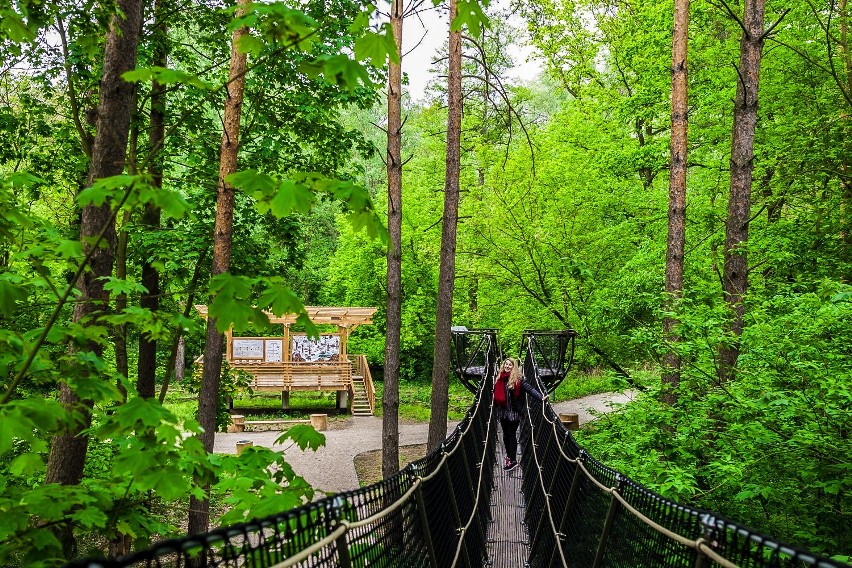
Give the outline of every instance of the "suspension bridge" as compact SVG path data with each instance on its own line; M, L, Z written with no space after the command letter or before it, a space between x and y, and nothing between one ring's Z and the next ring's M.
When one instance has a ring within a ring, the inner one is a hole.
M498 465L505 459L491 395L498 362L502 357L494 330L453 331L455 373L474 394L473 403L462 421L436 451L407 466L396 475L368 487L341 493L280 514L180 539L161 542L151 548L116 560L89 560L74 562L68 566L95 568L182 566L321 567L489 567L493 568L546 567L802 567L839 568L848 565L792 547L715 514L670 501L596 460L580 447L548 404L530 400L519 431L521 467L508 472ZM524 374L550 393L564 377L573 359L574 331L526 331L523 342Z

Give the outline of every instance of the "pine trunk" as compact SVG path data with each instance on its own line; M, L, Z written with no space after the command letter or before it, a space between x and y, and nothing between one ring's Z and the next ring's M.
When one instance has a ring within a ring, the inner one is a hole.
M746 30L741 38L740 56L733 122L730 174L730 191L724 250L723 287L725 300L731 313L725 342L719 346L719 381L724 382L733 380L740 349L740 339L743 331L745 307L744 302L748 287L748 261L746 245L748 240L753 170L753 157L754 140L757 118L759 76L763 43L765 0L745 0L743 23Z
M433 364L430 420L427 447L429 451L435 450L445 438L447 429L449 372L451 349L451 335L455 265L456 238L458 219L459 195L461 116L462 112L461 73L461 31L449 31L448 86L448 115L445 189L438 291L436 306L436 325ZM451 25L458 12L457 0L451 0L449 18Z
M402 53L403 0L392 0L390 21L399 58L399 63L389 61L387 157L388 195L388 228L390 241L387 253L387 295L386 338L384 376L382 434L382 476L387 479L399 470L399 433L398 429L401 317L401 209L402 179L401 143Z
M689 0L675 0L672 53L672 90L671 94L672 112L672 124L670 150L671 158L669 189L668 229L665 284L667 312L674 313L678 311L683 288L685 237L688 113L688 70L687 65ZM680 339L676 330L679 320L674 316L666 316L663 323L664 338L669 346L663 357L663 400L673 406L677 401L676 389L680 381L680 359L675 348Z
M229 272L232 243L235 193L233 186L224 181L227 176L236 172L241 112L246 70L246 55L238 51L239 40L249 32L244 26L233 32L229 78L224 115L224 126L220 152L220 167L219 171L212 265L211 276ZM216 328L216 320L212 317L208 317L202 381L199 397L198 421L203 430L201 440L206 452L212 453L216 427L216 414L223 357L223 336ZM188 530L190 535L209 531L209 499L198 499L192 496L190 503ZM249 0L240 0L240 13Z

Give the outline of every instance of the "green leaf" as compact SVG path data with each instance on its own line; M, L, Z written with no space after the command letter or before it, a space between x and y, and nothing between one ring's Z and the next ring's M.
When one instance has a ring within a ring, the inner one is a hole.
M45 468L45 464L41 456L35 453L31 453L27 452L17 456L9 465L9 470L12 474L22 476L29 476L41 471Z
M389 24L383 24L384 33L378 33L367 31L355 41L354 48L355 56L358 61L363 61L369 59L372 66L378 68L384 67L385 63L388 59L395 63L399 63L399 57L394 40L392 29Z
M489 21L482 8L488 6L488 0L483 0L482 4L476 0L458 0L458 12L456 17L451 24L451 31L456 32L461 31L463 27L467 27L473 37L480 37L482 32L482 27L490 27Z
M123 195L126 188L141 181L146 176L138 175L118 175L100 179L95 181L92 186L80 192L77 196L77 202L80 206L93 205L99 206L104 204L109 199L120 199Z
M83 247L81 242L76 240L72 240L60 239L55 249L59 258L70 259L79 259L83 257Z
M0 314L7 316L12 316L17 308L17 303L24 301L27 297L27 293L21 284L21 279L15 275L6 273L0 274Z
M292 180L284 180L280 185L277 192L269 202L269 211L275 216L279 218L286 217L294 212L307 213L315 199L314 195L307 187Z
M278 187L275 179L268 175L259 173L252 169L248 169L226 176L225 181L231 184L236 188L250 195L260 198L274 194Z
M101 277L100 280L104 281L103 289L114 294L129 294L146 292L146 288L139 283L121 279L109 276L111 277Z
M93 507L86 507L75 511L70 518L76 521L86 529L101 528L105 528L108 522L108 517L104 512Z
M186 84L204 90L211 90L215 88L214 84L204 81L194 74L179 70L156 66L144 68L138 68L124 73L122 77L125 81L133 83L145 82L154 80L163 85Z
M237 331L246 330L250 325L255 325L265 329L269 324L268 317L263 313L262 309L252 306L249 298L253 281L247 278L228 274L221 274L211 279L211 294L214 298L209 307L210 317L216 318L216 328L224 333L231 325Z
M387 244L389 240L389 236L386 228L374 211L354 211L348 215L348 219L355 231L365 230L370 238L378 238L383 244Z
M237 46L240 53L245 53L256 57L261 54L266 45L266 43L259 38L250 34L246 34L239 38Z
M167 217L175 219L181 219L190 208L190 204L184 198L181 194L175 191L154 186L154 185L145 184L139 186L138 193L138 198L140 203L151 203L160 209Z
M315 77L321 74L326 82L338 85L350 91L362 86L370 87L372 83L366 70L361 64L345 55L322 55L310 63L302 64L301 69L310 76Z
M273 282L266 287L261 294L258 301L259 307L267 309L277 316L284 314L297 314L304 313L304 305L300 299L289 286L284 285Z
M36 37L36 31L27 26L20 15L11 10L6 9L2 11L2 19L0 19L0 34L8 38L13 42L18 43L24 43L33 41Z
M321 433L317 431L311 426L307 424L298 424L291 427L280 435L276 440L274 444L282 444L288 439L292 440L302 451L308 448L315 450L325 444L325 436Z

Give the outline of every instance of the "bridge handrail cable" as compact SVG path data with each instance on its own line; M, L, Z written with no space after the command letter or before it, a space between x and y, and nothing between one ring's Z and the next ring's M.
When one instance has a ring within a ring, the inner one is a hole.
M269 517L217 529L209 533L165 541L120 559L75 561L67 566L94 568L122 568L128 566L203 566L246 565L282 568L297 566L403 566L415 568L478 566L485 562L489 499L495 480L497 430L492 389L496 372L496 333L485 331L487 349L474 402L461 421L435 451L403 468L398 474L366 487L334 495ZM849 565L785 545L738 524L664 498L593 458L577 443L548 403L527 404L519 434L524 474L520 487L525 497L531 568L555 565L626 568L649 566L701 568L711 563L725 568L800 567L838 568ZM545 393L547 384L539 378L534 331L526 343L524 369L528 379Z
M704 566L704 558L726 568L736 568L740 566L778 566L809 565L824 568L839 568L845 564L776 542L741 525L718 518L709 513L668 500L596 460L577 444L569 430L563 425L550 404L527 404L524 426L527 430L527 453L532 463L524 464L525 480L524 486L528 507L536 501L544 501L550 534L546 537L542 534L544 519L539 517L537 523L530 523L530 566L551 566L557 553L563 567L568 568L567 558L572 558L572 565L585 565L578 555L587 554L590 566L634 566L639 565L682 566L683 557L663 543L643 542L641 537L619 534L619 542L626 550L618 550L611 559L607 549L607 541L620 508L660 535L694 552L694 567ZM582 475L593 487L610 496L610 503L597 545L588 542L585 550L577 550L577 541L583 539L574 534L572 554L565 551L563 544L566 535L562 532L570 512L569 508L576 504L578 491L578 475ZM550 484L546 482L544 472L551 463L545 460L554 440L559 459L574 466L572 475L561 478L563 487L571 485L565 504L558 529L554 518L553 490L559 485L559 465L551 469ZM649 509L657 513L658 519L701 529L702 534L696 538L685 536L653 519L628 498L627 492L636 493L637 501L644 499ZM538 376L534 335L530 336L524 348L526 378L542 389L547 386ZM551 431L545 442L547 427L542 430L542 421L546 421ZM527 510L527 519L534 518L541 508L533 512ZM612 485L602 482L603 477L616 482ZM536 421L531 411L540 408ZM548 537L551 543L537 545ZM727 543L732 533L735 543ZM737 558L738 564L725 556ZM745 542L739 542L739 537L745 537ZM656 548L649 554L646 549ZM534 488L537 494L529 494Z

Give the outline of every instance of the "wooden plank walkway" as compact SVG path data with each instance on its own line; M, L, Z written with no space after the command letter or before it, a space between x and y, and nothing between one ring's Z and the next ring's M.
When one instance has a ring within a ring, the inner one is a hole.
M522 471L520 466L512 471L506 472L502 470L505 460L505 451L502 441L502 431L498 429L497 452L497 462L494 473L495 482L490 501L491 520L487 533L488 566L492 568L521 568L526 565L529 553L529 541L527 528L524 523L525 501L521 491Z

